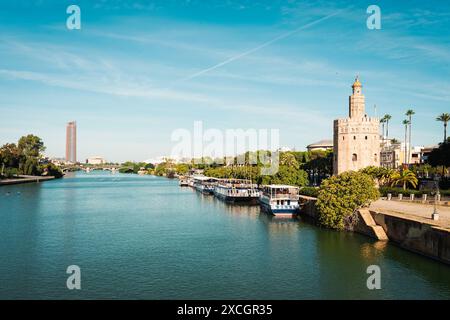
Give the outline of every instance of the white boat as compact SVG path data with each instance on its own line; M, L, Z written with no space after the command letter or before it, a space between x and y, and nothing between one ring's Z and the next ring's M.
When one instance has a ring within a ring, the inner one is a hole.
M181 187L188 186L189 186L188 179L188 177L180 176L179 179L179 184Z
M253 204L257 204L258 200L260 194L256 184L252 184L251 180L237 179L219 179L214 189L214 195L218 198L227 202L243 202Z
M196 190L205 194L213 194L214 192L214 188L217 183L217 178L208 177L202 176L195 176L194 178L193 176L194 182L194 186Z
M263 186L259 201L262 209L267 212L276 216L286 217L290 217L294 216L298 213L299 209L299 188L294 186L284 185L266 185L268 186Z

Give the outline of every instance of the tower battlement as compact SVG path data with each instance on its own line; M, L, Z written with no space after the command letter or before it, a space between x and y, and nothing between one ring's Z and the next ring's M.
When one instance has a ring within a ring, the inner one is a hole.
M375 117L362 117L362 118L355 119L357 118L344 118L336 119L335 122L337 121L338 124L358 123L373 123L379 125L379 118Z

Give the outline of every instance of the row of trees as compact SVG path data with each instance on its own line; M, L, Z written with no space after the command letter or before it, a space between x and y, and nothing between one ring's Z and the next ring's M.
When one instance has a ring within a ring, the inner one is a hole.
M42 140L43 139L31 134L30 135L24 136L20 138L17 144L13 143L8 143L0 147L0 178L9 178L20 174L27 175L49 175L57 177L61 177L62 173L56 166L50 163L46 163L42 161L42 154L46 149Z
M264 165L260 160L260 152L248 152L231 160L234 165L229 165L225 166L224 163L230 162L230 159L217 161L210 159L195 159L189 163L178 164L168 161L158 164L155 169L150 171L150 173L161 176L172 177L176 175L186 175L192 169L203 169L205 175L220 178L250 179L254 182L260 184L287 184L299 186L304 186L309 184L312 179L322 179L331 176L332 172L332 153L323 151L303 152L290 151L288 152L280 152L279 157L279 167L276 174L270 176L261 174L261 170ZM267 155L271 156L270 152L264 151ZM257 159L255 165L253 159Z
M405 113L406 119L402 121L402 124L405 125L405 135L407 135L408 139L405 139L405 143L408 140L411 146L411 133L412 117L415 113L415 111L409 108ZM386 114L379 120L382 126L383 137L389 138L389 123L393 116ZM450 113L441 113L436 119L436 121L443 122L444 136L444 143L447 139L447 126L450 121ZM409 130L409 136L407 133Z

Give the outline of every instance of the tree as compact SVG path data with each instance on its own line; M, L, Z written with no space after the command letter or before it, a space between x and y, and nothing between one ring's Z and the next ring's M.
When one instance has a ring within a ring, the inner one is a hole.
M189 166L188 164L184 164L180 163L182 164L178 164L175 166L175 170L178 175L184 175L188 173L189 171Z
M357 210L370 204L370 202L378 199L380 195L371 176L361 172L348 171L325 180L322 184L319 190L318 199L316 205L319 212L319 221L323 226L340 230L353 228L353 224L357 221Z
M293 167L287 166L280 166L277 173L272 176L261 176L261 184L267 185L268 184L280 184L296 186L302 187L308 185L308 175L304 170L300 170Z
M50 176L52 176L56 178L60 178L63 177L63 173L62 173L61 169L52 163L47 163L49 164L44 165L42 169L43 173L43 175Z
M450 120L450 114L448 113L443 113L437 117L436 120L442 122L443 122L444 126L444 138L443 142L445 143L447 140L447 125Z
M18 169L19 165L20 155L20 151L17 147L16 144L11 143L7 143L0 148L0 167L1 173L3 176L5 169L11 168L15 168Z
M408 110L407 110L405 114L408 118L409 124L409 136L408 143L409 141L408 154L408 162L410 158L411 160L411 142L412 124L412 117L415 113L414 110L410 109Z
M402 186L405 191L408 184L412 186L413 188L417 188L418 180L414 172L410 171L412 170L405 169L400 171L393 174L391 186L403 185Z
M435 167L439 166L443 166L442 171L442 176L444 176L445 170L445 168L450 167L450 137L448 138L447 138L446 142L440 144L438 148L432 150L428 157L428 162L431 166Z
M385 135L385 126L386 120L385 115L384 117L380 119L380 123L382 124L382 136L383 140L384 140L386 136Z
M288 152L284 152L280 154L280 165L284 166L288 166L293 167L297 169L299 168L299 164L296 158L292 153Z
M407 159L408 152L407 151L407 135L408 131L409 121L405 119L403 122L402 122L405 127L405 149L404 162L406 165L409 161L409 159Z
M31 157L38 158L40 157L42 152L44 152L46 148L45 147L43 141L38 137L34 135L30 134L31 135L24 136L20 138L18 144L18 148L25 157L27 158Z
M385 119L386 125L386 138L388 138L389 134L389 121L391 120L392 116L388 114L385 114L383 118Z

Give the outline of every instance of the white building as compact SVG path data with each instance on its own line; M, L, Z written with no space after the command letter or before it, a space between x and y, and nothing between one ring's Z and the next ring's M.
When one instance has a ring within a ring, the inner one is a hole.
M95 157L91 157L86 160L86 164L97 165L101 165L106 163L106 161L103 157L97 156L93 156Z

